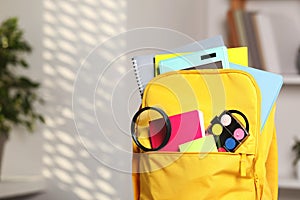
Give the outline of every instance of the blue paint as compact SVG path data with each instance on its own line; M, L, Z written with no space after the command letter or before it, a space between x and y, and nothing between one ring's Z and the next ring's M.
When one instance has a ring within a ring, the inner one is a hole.
M230 138L226 139L225 143L225 147L230 150L234 149L236 147L236 143L234 139L233 138Z

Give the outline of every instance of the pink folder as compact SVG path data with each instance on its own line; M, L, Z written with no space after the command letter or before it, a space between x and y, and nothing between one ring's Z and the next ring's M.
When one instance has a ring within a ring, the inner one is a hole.
M169 141L166 146L159 150L161 151L179 151L179 145L188 142L205 136L204 122L203 117L203 113L199 110L192 110L194 111L187 112L169 117L171 124L172 129L171 134ZM163 141L166 135L165 134L166 128L163 119L159 119L150 121L150 139L152 148L157 148Z

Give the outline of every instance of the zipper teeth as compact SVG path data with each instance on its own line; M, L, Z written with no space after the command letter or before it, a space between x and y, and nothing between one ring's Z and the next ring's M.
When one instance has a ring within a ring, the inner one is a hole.
M209 74L218 74L231 73L239 71L243 73L245 73L244 71L232 69L205 69L201 70L188 70L172 71L159 75L155 77L146 85L143 95L144 95L143 99L142 104L143 107L147 105L146 102L146 97L148 89L152 83L158 80L168 76L177 75L182 74L180 75L189 74L196 74L200 75Z
M145 154L152 155L181 155L179 154L186 155L218 155L229 156L227 155L232 156L239 156L242 154L240 153L224 152L167 152L157 151L153 151L151 152L145 152ZM255 155L253 154L247 153L249 154L241 153L244 155L248 156Z

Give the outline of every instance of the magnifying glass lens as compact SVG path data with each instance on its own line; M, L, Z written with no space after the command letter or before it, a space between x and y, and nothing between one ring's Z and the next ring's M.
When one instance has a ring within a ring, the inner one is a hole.
M158 118L160 119L157 119L150 121L149 126L149 135L151 143L152 148L157 148L162 145L162 144L164 140L167 136L167 127L166 123L163 118Z
M161 109L153 107L145 107L137 112L133 118L131 127L132 137L134 141L138 147L145 151L153 151L158 150L165 146L169 139L170 135L170 125L168 116L164 113Z

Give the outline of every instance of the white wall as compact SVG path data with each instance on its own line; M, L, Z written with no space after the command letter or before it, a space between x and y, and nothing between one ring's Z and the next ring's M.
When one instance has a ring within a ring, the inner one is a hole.
M150 26L167 28L181 32L195 39L203 39L206 29L207 24L206 21L206 1L202 1L190 0L186 1L176 0L170 1L172 0L162 1L156 0L150 1L146 1L128 0L128 27L129 29L137 27L145 27Z
M119 162L122 166L131 161L121 158L120 152L114 153L115 146L110 144L106 137L114 136L120 133L113 121L110 103L114 82L120 75L117 70L126 71L125 67L121 68L120 59L111 67L111 71L105 71L106 67L103 62L113 59L115 54L124 47L124 40L113 41L110 46L101 47L91 52L95 47L108 38L125 30L126 26L126 12L127 6L125 1L107 1L103 0L75 1L65 0L61 1L43 0L43 22L42 26L43 36L43 76L44 92L47 99L46 115L48 116L47 125L43 131L44 140L43 149L43 167L42 172L47 181L48 189L44 195L39 196L35 199L130 199L130 174L114 170L112 164ZM107 120L104 128L97 125L97 121ZM117 143L122 147L130 143L124 140ZM101 83L99 88L96 84L99 79ZM102 86L103 76L106 81ZM99 112L96 117L93 112ZM95 102L93 94L97 96ZM89 58L85 59L90 54Z
M41 173L42 144L43 142L40 125L39 125L36 131L36 134L28 134L25 129L19 128L15 129L10 136L10 139L7 144L4 156L3 173L3 177L12 176L35 175L40 175ZM32 44L34 53L28 56L28 61L31 67L27 75L38 81L42 81L42 59L41 55L42 49L42 2L36 0L32 0L30 5L28 2L15 0L11 1L0 0L0 21L16 15L19 19L20 28L26 29L24 35L30 44Z
M26 31L26 37L34 47L34 51L30 58L32 77L42 82L41 93L46 101L46 105L40 110L46 115L47 125L40 125L35 135L25 136L17 129L6 148L4 171L5 175L30 175L41 174L45 177L47 188L46 192L37 196L27 197L27 199L49 200L58 199L72 200L79 199L132 199L130 164L131 139L129 135L129 122L140 101L131 65L128 60L130 56L144 52L143 47L168 48L177 46L195 39L202 39L205 33L204 4L195 0L185 1L143 1L131 0L127 1L83 0L36 0L26 1L14 0L8 1L0 0L0 20L12 15L20 16L21 25ZM105 40L111 37L129 29L147 26L158 26L166 29L146 29ZM164 37L170 33L170 37Z

